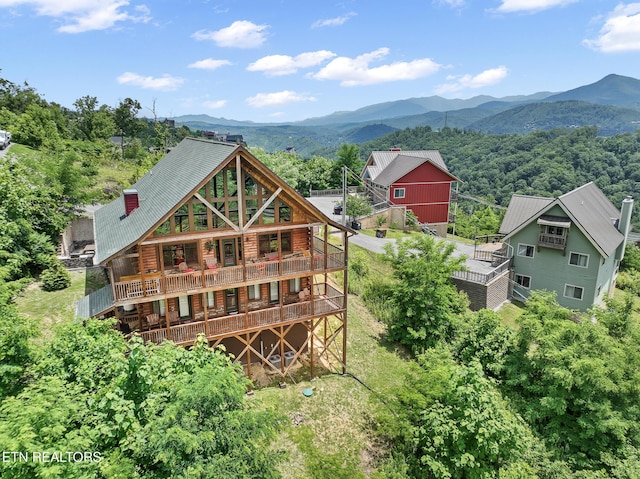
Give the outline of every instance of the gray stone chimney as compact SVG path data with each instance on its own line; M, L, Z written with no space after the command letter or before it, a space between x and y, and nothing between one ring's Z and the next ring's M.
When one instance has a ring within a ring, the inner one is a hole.
M631 219L634 201L631 196L627 196L622 202L620 219L618 223L618 229L624 236L624 240L621 245L617 248L615 259L620 260L624 257L624 254L628 235L630 231Z

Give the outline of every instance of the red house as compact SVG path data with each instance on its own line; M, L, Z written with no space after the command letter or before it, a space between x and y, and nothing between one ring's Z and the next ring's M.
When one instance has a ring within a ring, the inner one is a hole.
M363 170L362 176L364 181L374 198L375 203L387 201L391 204L404 206L412 211L422 223L428 223L433 226L444 225L445 229L449 219L450 202L456 201L456 192L452 188L452 184L461 181L449 172L438 150L403 151L398 149L392 149L387 151L372 151Z

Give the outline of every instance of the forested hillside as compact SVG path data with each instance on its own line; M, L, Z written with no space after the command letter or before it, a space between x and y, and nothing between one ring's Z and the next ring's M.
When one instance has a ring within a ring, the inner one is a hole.
M514 193L555 197L593 180L617 207L628 194L640 199L640 133L632 133L600 138L595 127L584 127L571 130L538 131L527 135L491 135L448 128L438 132L426 127L398 131L376 140L361 145L362 158L367 157L371 151L397 147L407 150L438 149L452 173L462 180L459 191L469 195L494 201L505 207ZM636 226L640 225L640 217L636 208L633 221Z

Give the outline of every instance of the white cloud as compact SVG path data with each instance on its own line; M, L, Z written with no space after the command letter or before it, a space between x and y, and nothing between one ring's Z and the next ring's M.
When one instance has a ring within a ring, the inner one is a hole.
M358 14L351 12L344 15L333 18L320 20L317 21L312 24L312 28L318 28L329 27L340 26L347 22L351 18Z
M257 25L249 21L235 21L229 26L216 31L207 31L201 30L194 33L192 37L198 40L210 40L214 42L220 47L253 48L262 45L266 39L266 30L270 27L267 25Z
M439 0L435 3L440 3L445 5L454 8L465 6L466 2L465 0Z
M143 76L132 72L125 72L117 78L118 83L132 85L140 87L144 89L148 89L164 91L173 91L179 88L184 82L184 78L175 77L165 74L160 77Z
M209 70L214 70L223 66L231 65L231 62L227 60L218 60L210 58L200 60L190 64L187 66L190 68Z
M382 48L359 56L355 58L341 57L336 58L318 72L308 76L320 80L339 80L341 86L352 86L367 85L404 80L412 80L430 75L438 71L441 66L427 58L415 60L408 62L396 62L371 68L369 64L388 55L389 48Z
M113 27L116 23L126 21L147 23L151 19L150 10L144 5L134 7L133 12L122 9L130 4L129 0L75 0L71 1L59 0L0 0L0 7L28 5L32 6L38 15L62 19L65 23L57 29L64 33L80 33L95 30L103 30Z
M285 104L312 101L317 101L317 99L312 96L306 94L302 94L288 90L271 93L259 93L256 95L245 100L248 105L255 108L285 105Z
M227 103L227 100L218 100L214 101L206 101L201 104L206 108L212 109L216 109L224 107Z
M451 76L447 77L448 83L441 85L436 89L436 93L441 94L455 92L467 89L477 89L496 84L503 80L508 75L508 69L504 66L499 66L497 68L486 70L475 76L470 75L456 76Z
M535 12L557 7L563 6L580 1L578 0L502 0L502 4L495 11L506 13L521 12Z
M323 62L336 56L335 53L325 50L311 52L306 52L293 57L286 55L272 55L261 58L247 67L247 71L259 71L263 72L268 76L281 76L295 73L301 68L307 68L318 65Z
M600 31L598 38L591 40L584 40L584 44L593 49L608 53L612 52L635 51L640 50L640 3L632 3L628 4L619 4L610 14Z

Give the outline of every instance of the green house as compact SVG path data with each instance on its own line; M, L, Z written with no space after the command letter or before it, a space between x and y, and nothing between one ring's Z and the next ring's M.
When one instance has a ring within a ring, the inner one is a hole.
M624 254L626 239L630 229L633 200L630 196L623 200L620 212L594 183L590 182L555 199L521 195L513 195L499 232L505 235L503 240L508 246L509 255L512 259L512 295L515 300L526 300L533 289L555 291L560 304L571 309L583 311L600 302L613 291L620 261Z

